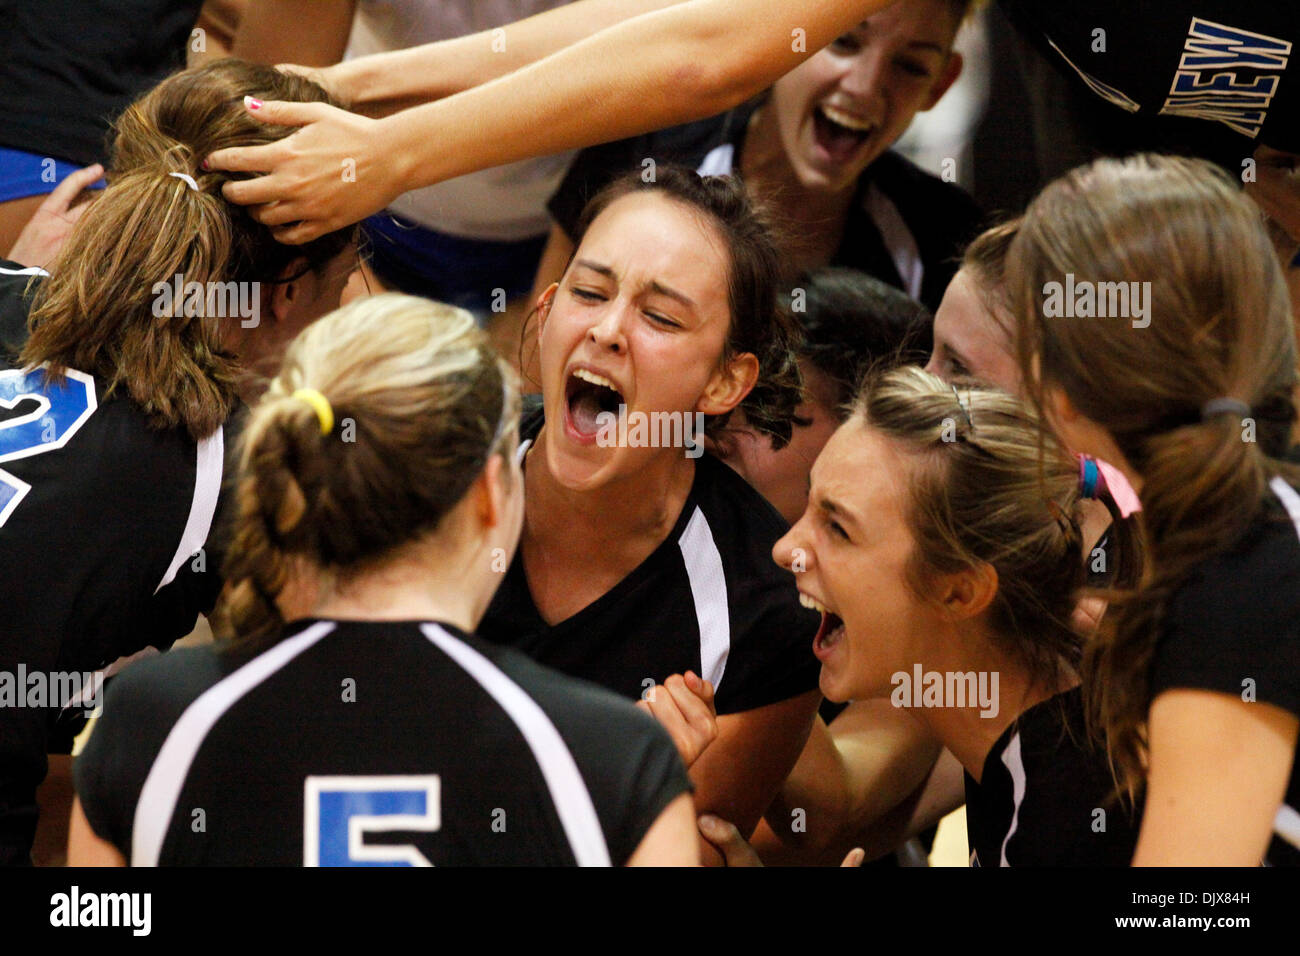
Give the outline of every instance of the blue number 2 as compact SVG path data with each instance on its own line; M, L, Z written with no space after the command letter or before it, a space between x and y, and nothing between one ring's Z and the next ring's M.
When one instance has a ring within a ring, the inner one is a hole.
M304 830L304 866L433 866L415 846L365 844L365 833L388 831L415 831L432 832L440 829L440 783L438 774L411 776L308 776L305 783Z
M96 409L97 403L93 377L70 368L60 384L48 383L44 367L29 370L7 370L0 373L0 408L13 410L21 402L35 402L36 406L32 411L0 422L0 462L28 457L63 447ZM0 527L4 524L30 489L29 484L0 468Z

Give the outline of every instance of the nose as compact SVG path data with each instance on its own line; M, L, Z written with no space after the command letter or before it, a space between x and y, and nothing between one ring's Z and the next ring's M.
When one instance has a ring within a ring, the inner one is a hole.
M813 562L812 552L804 532L805 519L801 517L773 547L772 554L773 559L780 567L799 574L812 568Z
M886 79L885 73L889 65L889 58L885 52L870 46L863 49L846 64L840 83L842 91L858 108L868 112L869 116L879 122L883 121L880 107Z
M624 326L624 308L616 301L612 301L596 323L589 328L588 337L596 347L618 354L625 352L627 347Z

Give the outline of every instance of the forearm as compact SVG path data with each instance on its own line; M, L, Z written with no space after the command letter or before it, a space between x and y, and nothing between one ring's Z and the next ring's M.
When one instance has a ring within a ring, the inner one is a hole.
M819 720L795 768L764 816L766 824L755 833L754 846L766 862L821 864L830 861L837 864L851 846L887 841L898 830L898 843L907 835L900 831L909 814L898 814L898 806L917 794L933 769L941 746L910 712L892 707L888 701L863 701L854 703L827 729Z
M475 88L383 120L382 135L390 155L414 156L403 171L404 190L422 187L483 168L629 136L717 114L753 96L870 12L888 5L891 0L864 0L843 4L782 0L692 0L615 25L525 68Z
M273 64L289 62L309 66L329 66L343 59L352 24L356 0L258 0L248 4L241 18L233 49L233 55L258 63ZM309 30L303 27L307 22L311 25Z
M340 65L335 72L339 85L357 111L373 116L382 116L468 90L533 63L620 22L680 3L684 0L580 0L502 27L433 43L358 58Z

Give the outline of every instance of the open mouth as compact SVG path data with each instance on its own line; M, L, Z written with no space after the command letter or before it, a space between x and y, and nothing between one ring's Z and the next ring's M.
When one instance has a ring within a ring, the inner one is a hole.
M575 369L566 380L565 397L569 420L575 432L581 437L594 439L600 429L602 423L600 416L605 413L617 415L620 405L624 404L624 398L611 380L585 369Z
M814 639L814 651L819 653L826 652L836 644L844 636L844 622L840 617L816 600L801 592L800 597L800 602L803 606L821 612L822 618L819 629Z
M873 133L875 126L849 114L829 106L818 106L814 112L814 133L818 144L835 163L846 163L853 159L867 142Z

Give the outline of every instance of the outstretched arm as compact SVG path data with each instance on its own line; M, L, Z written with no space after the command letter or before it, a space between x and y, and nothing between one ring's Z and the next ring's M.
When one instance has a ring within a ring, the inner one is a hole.
M217 151L209 158L212 168L269 174L224 186L226 198L244 205L276 204L252 213L286 242L304 242L378 211L402 193L491 166L620 138L721 113L760 91L863 18L890 4L891 0L855 0L836 4L819 0L688 0L617 24L516 72L447 98L376 121L317 104L266 103L257 112L265 121L306 128L272 145ZM571 5L575 12L594 0Z

